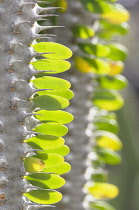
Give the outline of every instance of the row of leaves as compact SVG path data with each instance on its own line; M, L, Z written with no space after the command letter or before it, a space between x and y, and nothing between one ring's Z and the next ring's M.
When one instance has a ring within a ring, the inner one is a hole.
M121 5L115 2L117 0L80 0L84 8L89 12L94 14L94 22L93 26L80 25L75 25L72 29L73 35L77 40L77 45L79 49L79 55L74 57L75 66L80 72L93 74L94 92L93 91L92 101L95 112L93 120L94 129L92 142L92 166L94 170L91 175L90 180L86 185L85 188L88 193L92 195L92 201L90 201L89 208L96 210L114 210L116 209L106 202L109 199L115 198L119 194L119 190L115 185L108 183L108 175L104 169L108 165L115 165L121 163L121 156L117 153L122 147L122 143L117 134L119 130L116 115L113 111L120 109L125 102L118 91L121 90L127 86L127 81L125 77L121 75L124 65L123 61L127 58L127 49L121 44L114 41L117 35L125 35L129 29L127 22L130 16L127 10ZM93 157L95 152L95 158Z
M33 77L31 81L32 85L37 89L37 94L34 94L31 99L37 107L33 114L35 115L35 120L37 124L33 131L37 134L28 139L23 141L32 147L36 150L36 154L29 156L24 159L24 166L27 172L28 172L23 178L27 180L31 185L35 186L36 189L23 193L27 198L33 202L46 205L53 204L59 202L62 198L62 194L54 190L61 187L65 184L65 180L59 175L61 175L68 172L71 168L69 164L64 161L64 157L69 153L69 148L65 145L65 141L62 137L68 133L68 129L65 124L69 123L73 120L73 116L69 113L65 111L61 110L69 106L69 100L73 97L73 93L70 89L71 85L68 81L55 77L50 76L51 74L55 74L63 72L70 68L70 63L64 59L72 57L72 52L66 47L60 44L52 42L39 42L30 46L36 53L40 53L40 58L34 61L30 62L33 68L38 71L37 78ZM46 1L51 3L53 1Z

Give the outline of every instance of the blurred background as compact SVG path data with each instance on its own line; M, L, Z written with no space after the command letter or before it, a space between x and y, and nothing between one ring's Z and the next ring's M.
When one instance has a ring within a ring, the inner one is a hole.
M109 171L111 175L111 182L116 184L120 189L120 195L115 199L110 202L118 210L139 210L139 150L139 26L138 28L139 20L139 0L119 0L118 2L125 6L129 10L131 14L131 18L129 22L130 28L130 33L126 36L122 38L121 37L119 41L125 45L129 50L129 55L127 60L125 64L125 70L123 74L126 76L129 81L129 86L122 93L125 100L125 106L121 110L117 112L119 120L120 128L120 138L122 139L124 146L122 152L122 158L123 160L121 165L114 167Z

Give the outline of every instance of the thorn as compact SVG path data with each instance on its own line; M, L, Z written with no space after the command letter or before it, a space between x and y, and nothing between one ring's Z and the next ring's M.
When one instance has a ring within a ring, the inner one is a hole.
M34 89L33 88L32 93L35 93L41 91L54 90L52 89Z
M18 27L19 29L20 25L27 23L30 23L31 25L31 21L23 21L19 22L15 24L14 23L15 30L14 28L14 33L17 32L18 32Z
M29 69L29 76L31 76L31 77L38 74L43 73L50 73L48 72L52 73L50 72L56 72L52 70L44 70L40 71L31 69Z
M9 51L14 51L15 46L18 45L23 46L23 44L18 42L17 43L12 41L9 43Z
M23 135L25 136L33 134L36 135L45 135L43 134L38 132L30 131L26 131L28 130L24 131Z
M60 28L65 26L43 26L38 25L37 29L38 33L44 30L46 30L54 28L59 28L60 27ZM49 35L49 34L48 33L48 35Z
M46 20L44 21L49 20L44 18L55 16L59 16L60 15L52 14L48 14L46 15L36 15L35 20L35 21L40 20Z
M37 13L40 13L46 11L58 9L61 9L61 7L44 7L46 8L37 6Z
M26 149L24 152L25 157L28 153L30 153L34 152L35 153L39 151L43 151L39 149ZM27 187L26 191L28 189Z
M11 60L9 63L9 69L13 67L14 65L14 64L18 63L22 63L24 61L20 60Z
M40 115L42 114L30 113L22 112L21 114L20 112L20 117L21 119L19 120L25 120L25 118L31 116Z
M33 53L32 51L32 57L31 55L32 58L38 56L43 56L45 54L49 54L47 55L52 54L56 54L54 52L50 52L38 53L34 51Z
M49 38L57 36L58 35L52 34L34 34L33 37L34 41L35 39L44 38Z

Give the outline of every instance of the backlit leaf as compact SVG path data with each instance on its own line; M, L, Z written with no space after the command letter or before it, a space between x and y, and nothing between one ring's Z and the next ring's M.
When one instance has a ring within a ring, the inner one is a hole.
M78 38L85 39L87 39L94 36L94 32L92 28L88 26L82 25L77 25L73 27L72 30L74 36Z
M91 180L94 182L104 182L108 181L108 173L102 170L103 171L99 170L101 171L98 170L98 172L93 172L91 175Z
M38 94L41 95L52 95L50 96L55 95L56 95L64 98L68 100L72 99L74 95L73 91L72 91L68 89L69 90L61 91L55 91L51 90L47 91L48 90L44 91L39 91Z
M43 171L46 172L55 173L59 175L61 175L67 173L71 170L71 168L70 164L69 164L66 162L62 163L62 164L52 168L48 169L45 168Z
M106 149L105 147L105 149L101 149L99 148L97 152L97 154L99 158L99 160L109 165L115 165L120 163L121 162L121 158L119 154L114 151L110 149Z
M50 52L52 54L44 54L43 56L50 59L67 59L71 57L72 55L72 51L68 48L63 45L59 44L60 43L50 42L41 42L39 43L38 43L34 45L33 44L33 48L34 48L36 52L40 53L44 53L42 52L46 53Z
M127 22L129 20L130 16L129 12L120 4L113 4L113 9L112 7L111 11L105 12L101 15L101 17L106 19L110 22L115 24L119 24L125 22Z
M65 107L69 106L69 101L67 99L54 95L53 96L49 95L42 95L44 96L39 96L35 97L32 99L36 106L42 108L40 109L51 110L57 110L67 108Z
M49 71L45 73L49 74L54 74L63 72L67 70L71 67L71 64L67 61L63 60L59 60L45 59L42 59L35 61L31 63L36 70L40 71L44 70Z
M62 138L57 137L50 135L52 136L44 135L39 135L32 137L24 141L34 148L39 149L44 149L42 150L50 149L54 149L62 146L63 144L64 146L65 140Z
M127 48L123 45L118 43L111 43L106 45L109 47L110 51L109 55L107 57L112 60L117 61L124 61L127 57L128 52Z
M122 73L122 72L124 68L124 63L121 61L108 61L108 62L110 69L109 73L107 74L110 76L114 76L118 74Z
M45 77L41 77L34 80L32 80L33 84L37 87L35 88L42 89L50 89L52 90L47 90L46 93L50 91L52 92L53 91L64 91L70 88L71 86L70 82L66 81L66 80L54 77L48 76L43 76Z
M87 10L93 13L101 13L99 14L110 11L112 7L112 4L108 4L108 2L97 0L92 0L94 1L90 0L81 0L82 4L84 5Z
M65 126L61 124L53 122L49 122L51 123L45 123L38 126L34 129L37 133L38 132L42 133L46 135L51 135L60 137L66 135L68 131L68 128Z
M95 129L96 130L101 130L108 131L114 133L118 133L119 131L119 125L115 119L110 119L103 117L99 118L101 119L97 119L94 121Z
M96 201L94 202L90 202L89 206L91 207L89 208L93 208L95 210L116 210L114 207L107 203L103 201Z
M56 3L57 8L58 7L61 7L62 9L57 10L62 13L66 12L67 8L68 8L68 4L67 0L58 0Z
M79 57L75 57L75 66L80 72L84 73L88 73L103 74L108 74L108 73L110 70L109 64L105 61L100 59L93 59L86 57L81 56L83 57L81 57L77 56Z
M42 171L45 167L45 165L44 161L43 161L40 159L33 157L26 157L24 161L24 166L26 171L32 173L38 172Z
M47 153L48 154L44 153L42 154L38 154L33 156L33 157L41 159L45 164L46 165L43 171L44 173L45 171L45 169L50 169L57 166L61 165L64 161L64 158L61 156L57 154Z
M122 75L108 76L107 75L99 78L98 79L99 87L109 89L115 89L119 90L117 89L122 89L126 87L128 82L127 83L127 79L123 76Z
M100 147L104 148L108 148L116 151L121 149L122 147L122 143L118 137L114 134L110 132L104 131L97 130L99 131L95 131L94 134L96 141L97 145Z
M56 191L52 190L34 190L30 191L22 194L25 196L30 200L36 203L41 204L53 204L59 202L62 198L62 194Z
M37 173L31 174L27 176L24 177L29 183L35 186L36 186L46 189L56 189L61 187L65 184L65 180L61 177L57 175L51 174L49 174L41 172L42 173Z
M113 90L109 91L106 89L99 89L101 90L97 90L94 94L93 99L93 104L98 107L102 109L105 109L109 111L112 111L120 109L122 107L124 103L123 99L120 94L116 91Z
M69 147L65 145L62 145L64 146L51 150L45 150L36 152L39 154L42 153L53 153L58 154L62 156L66 156L70 151Z
M96 55L98 57L106 57L109 53L110 52L109 47L106 46L101 44L84 43L79 43L78 45L80 48L81 49L86 53Z
M57 122L61 124L65 124L70 123L73 119L73 115L67 112L61 110L53 111L51 111L41 110L35 113L39 114L41 115L36 115L35 117L39 120L45 122L45 121L52 122Z
M95 197L95 198L104 199L112 199L118 196L119 192L119 189L114 185L107 183L103 183L95 182L97 183L93 183L92 186L88 187L88 189L89 193Z
M114 36L119 35L126 35L129 31L129 27L128 23L124 22L120 24L113 24L105 20L101 20L100 23L100 28L101 28L98 33L98 36L104 39L112 39Z

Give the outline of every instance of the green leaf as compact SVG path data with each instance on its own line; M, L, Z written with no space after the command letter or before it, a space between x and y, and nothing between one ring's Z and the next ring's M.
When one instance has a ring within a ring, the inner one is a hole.
M100 171L96 172L97 173L94 172L91 176L91 180L95 182L104 182L108 181L108 173L103 171L98 172Z
M33 156L33 157L41 159L46 165L43 171L44 173L46 169L50 169L57 166L61 165L64 161L64 158L61 156L57 154L47 153L49 154L44 153L46 154L42 153L44 154L38 154Z
M98 30L98 36L104 39L112 39L114 36L119 35L126 35L129 31L129 27L128 23L125 22L120 24L115 24L109 23L109 22L105 20L101 20L100 23L100 28L101 28L99 32Z
M38 78L34 80L32 80L32 81L36 88L41 89L50 89L52 90L47 90L46 93L54 91L64 91L70 88L71 86L70 82L66 81L66 80L54 77L49 76L46 76Z
M97 154L99 158L99 160L109 165L115 165L121 163L121 158L119 154L114 151L110 149L105 149L107 148L103 149L101 148L100 150L100 147L97 151Z
M107 55L108 55L110 51L109 47L105 46L107 45L98 44L84 43L79 43L78 45L80 48L82 50L86 53L96 55L94 56L101 57L107 57Z
M67 70L71 67L71 64L67 61L63 60L59 60L46 59L42 59L32 62L31 63L36 70L40 71L44 70L49 71L45 73L49 74L54 74L63 72Z
M74 118L73 115L67 112L61 110L51 111L41 110L35 113L39 114L41 115L36 115L35 117L39 120L43 122L56 122L62 124L67 124L73 121Z
M124 102L123 99L119 93L115 90L108 91L107 89L101 89L97 90L94 94L93 99L93 104L98 107L102 109L104 109L110 111L114 111L119 109L123 106Z
M24 166L26 171L32 173L38 172L42 171L45 167L45 165L44 161L40 160L39 158L31 157L26 157L24 160Z
M56 95L64 98L68 100L72 99L74 95L74 93L70 90L69 89L65 91L50 91L52 90L48 91L41 91L37 93L40 95L52 95L50 96L55 95Z
M54 59L67 59L71 57L72 55L72 51L68 48L63 45L53 42L41 42L39 43L38 43L34 45L33 44L33 48L34 48L36 52L41 53L48 53L48 52L52 54L44 54L43 56L47 58Z
M127 22L129 20L130 16L129 12L120 4L114 3L116 4L112 4L113 7L112 7L111 11L107 11L107 12L105 11L102 15L101 13L101 17L107 20L111 23L116 24L120 24L124 22Z
M44 135L39 135L35 136L24 141L28 144L34 148L39 149L45 150L48 149L48 150L50 149L54 150L53 149L63 146L61 145L64 145L65 141L63 138L56 137L51 135L52 136Z
M118 196L119 192L119 189L114 185L107 183L103 183L95 182L97 183L93 183L92 186L88 186L88 192L96 198L101 199L112 199Z
M108 131L114 133L118 133L119 131L119 125L116 120L112 119L107 119L103 117L94 121L95 130L101 130Z
M61 124L53 122L49 122L51 123L45 123L40 125L34 129L37 133L38 132L42 133L46 135L51 135L60 137L66 135L68 131L68 128L65 126Z
M24 177L29 183L35 186L36 186L46 189L56 189L61 187L65 184L65 180L61 177L57 175L44 173L35 173Z
M93 13L97 13L99 14L110 11L111 10L113 5L108 3L108 2L97 0L81 0L82 3L87 10Z
M97 80L99 84L99 87L109 89L118 89L116 90L125 89L123 88L127 87L128 82L126 78L124 76L120 75L116 75L112 77L113 76L109 76L105 75L105 76L98 78Z
M116 151L120 150L122 147L122 143L118 137L116 137L118 136L110 132L99 130L94 132L94 136L96 141L96 144L100 147L104 148L108 148Z
M89 206L91 207L89 208L93 208L95 210L117 210L109 204L103 201L96 201L94 202L90 202Z
M34 190L30 191L22 194L25 196L33 202L40 204L53 204L59 202L62 198L62 194L56 191L50 190Z
M85 73L92 73L90 72L97 74L108 74L110 70L110 68L109 64L105 61L101 59L92 59L87 57L81 56L77 56L79 57L75 57L75 66L80 72Z
M85 39L87 39L94 36L94 32L92 28L88 26L82 25L75 25L72 29L73 35L78 38Z
M42 153L53 153L58 154L62 156L66 156L70 151L69 147L65 145L61 146L63 147L56 148L52 150L45 150L36 152L39 154Z
M52 168L48 169L45 168L43 171L49 173L55 173L59 175L61 175L67 173L71 170L71 168L70 164L69 164L66 162L62 163L62 164Z
M35 97L32 99L36 106L42 108L40 109L51 110L56 110L63 109L69 106L69 101L66 99L58 96L52 95L54 96L46 95L42 95L44 96L39 96Z
M127 48L123 45L118 43L110 43L112 44L107 44L108 48L109 46L110 52L110 53L107 57L112 60L116 61L121 60L119 61L123 61L127 58L128 52Z

